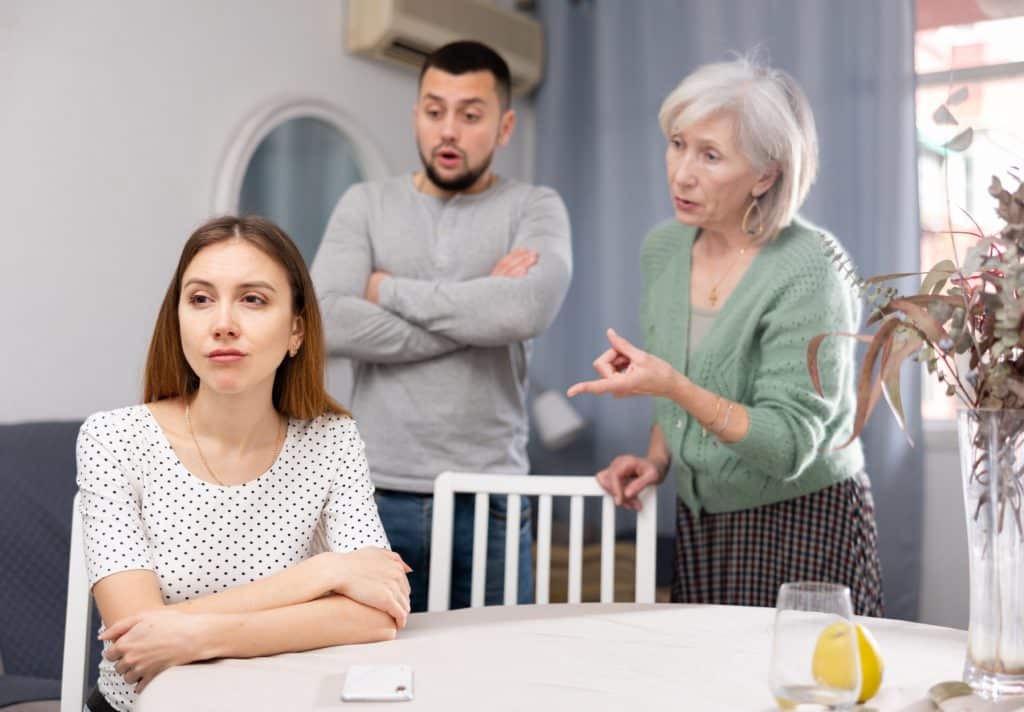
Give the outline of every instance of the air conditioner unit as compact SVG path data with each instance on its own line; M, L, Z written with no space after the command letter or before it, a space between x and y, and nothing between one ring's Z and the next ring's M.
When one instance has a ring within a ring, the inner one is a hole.
M543 71L543 31L539 22L521 13L500 8L484 0L348 0L347 49L352 52L406 66L418 72L425 57L438 48L452 41L470 39L484 43L496 50L509 65L513 94L523 94L534 88L540 81Z

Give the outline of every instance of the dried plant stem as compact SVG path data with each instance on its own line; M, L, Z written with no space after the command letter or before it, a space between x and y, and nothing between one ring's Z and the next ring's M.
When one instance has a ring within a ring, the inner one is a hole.
M947 372L956 381L955 388L955 394L964 406L971 408L977 407L974 403L967 398L968 390L959 377L959 372L955 364L955 360L951 362L947 353L938 351L941 355L942 362ZM939 347L935 346L936 350Z

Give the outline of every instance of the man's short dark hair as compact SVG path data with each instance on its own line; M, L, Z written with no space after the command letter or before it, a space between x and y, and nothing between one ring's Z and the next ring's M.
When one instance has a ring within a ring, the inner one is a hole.
M425 58L419 77L420 84L426 71L432 67L450 74L457 75L479 71L488 71L494 76L496 89L502 110L508 108L510 99L510 72L507 64L497 52L480 42L466 40L453 42L439 48Z

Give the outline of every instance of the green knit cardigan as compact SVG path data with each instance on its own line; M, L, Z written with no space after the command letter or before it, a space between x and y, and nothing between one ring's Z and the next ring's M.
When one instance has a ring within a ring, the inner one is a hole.
M695 515L741 510L807 495L852 476L863 470L863 453L859 440L840 450L834 449L851 435L855 408L855 363L853 339L841 337L826 339L818 353L824 398L815 393L805 360L810 339L821 332L856 332L860 321L860 304L852 288L825 254L826 241L841 249L832 237L799 217L763 248L721 308L711 329L688 358L690 257L697 230L673 220L655 227L645 239L641 259L645 285L641 316L647 350L664 359L698 385L746 407L750 426L743 440L724 444L710 432L703 436L700 423L668 398L655 398L655 422L661 426L675 463L678 495Z

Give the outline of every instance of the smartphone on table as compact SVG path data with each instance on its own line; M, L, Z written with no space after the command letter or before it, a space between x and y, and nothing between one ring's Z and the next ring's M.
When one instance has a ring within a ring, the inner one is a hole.
M352 665L347 671L341 699L348 702L363 701L409 701L413 699L413 672L411 666L402 664L388 664L386 665Z

